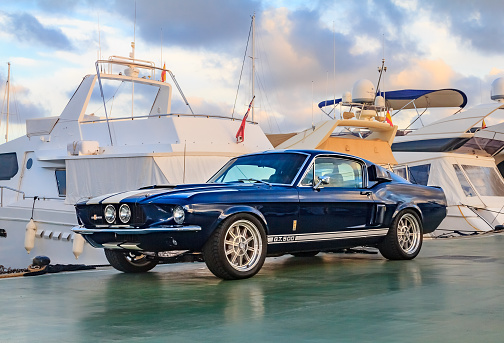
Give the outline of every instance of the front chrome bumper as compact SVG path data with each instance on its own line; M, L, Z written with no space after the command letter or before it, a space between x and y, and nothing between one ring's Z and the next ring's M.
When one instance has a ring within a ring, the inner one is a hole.
M135 228L109 228L89 229L82 226L76 226L72 228L72 231L83 235L89 234L100 233L110 233L130 235L137 235L157 233L172 232L192 232L201 231L201 227L196 225L186 225L188 226L168 227L152 227L143 229Z

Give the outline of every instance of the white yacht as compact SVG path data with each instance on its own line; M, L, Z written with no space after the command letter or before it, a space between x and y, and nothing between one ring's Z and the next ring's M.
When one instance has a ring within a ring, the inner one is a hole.
M414 183L443 187L448 203L447 216L433 235L438 236L465 235L494 230L495 226L504 224L504 181L496 166L496 156L502 162L504 143L504 123L485 128L484 119L491 115L502 116L504 105L504 80L498 79L493 83L491 99L498 102L481 104L464 111L458 111L454 114L402 136L397 136L391 148L399 164L393 168L395 172Z
M97 74L85 76L60 116L26 120L26 135L0 145L0 265L13 268L25 268L30 264L33 257L39 255L49 256L51 263L69 264L76 263L91 265L108 264L101 250L90 247L81 236L72 233L71 228L77 224L74 205L79 200L108 193L132 190L151 185L204 182L232 157L246 153L273 149L271 144L257 123L247 120L245 127L245 139L236 137L243 120L208 114L194 114L171 71L156 67L154 63L134 58L134 49L130 57L113 56L96 62ZM171 113L172 84L163 81L167 73L190 110L190 114Z

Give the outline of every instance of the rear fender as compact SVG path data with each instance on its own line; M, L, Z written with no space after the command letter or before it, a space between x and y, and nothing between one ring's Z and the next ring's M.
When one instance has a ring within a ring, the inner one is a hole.
M415 211L418 215L422 223L423 223L424 220L422 212L419 207L415 204L411 203L400 203L395 210L393 215L392 220L393 221L399 213L403 210L407 209L411 209Z

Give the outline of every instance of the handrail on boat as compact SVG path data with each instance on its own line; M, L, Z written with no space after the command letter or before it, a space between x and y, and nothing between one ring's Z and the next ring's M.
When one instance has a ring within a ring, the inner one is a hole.
M18 193L23 194L23 199L25 199L25 193L22 191L6 186L0 186L0 207L3 207L3 193L4 189L10 190Z
M188 117L203 117L208 118L225 119L235 121L243 121L239 118L234 118L230 117L217 115L195 114L183 114L169 113L171 114L166 114L148 115L131 117L109 118L108 121L117 121L130 120L146 118L159 117L166 117L170 116L183 117L187 116ZM88 120L82 121L79 123L85 123L106 122L108 119L97 119L95 120ZM253 124L258 124L258 122L248 120L245 122Z

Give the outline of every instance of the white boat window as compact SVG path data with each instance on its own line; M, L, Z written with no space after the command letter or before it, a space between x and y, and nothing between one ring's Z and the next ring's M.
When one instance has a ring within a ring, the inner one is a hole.
M66 170L64 169L59 169L55 171L56 180L58 189L59 196L62 197L66 196Z
M479 194L483 196L504 196L504 184L494 168L470 165L462 165L462 167L468 176L471 182L475 187Z
M398 168L393 168L393 172L399 176L405 179L407 179L407 171L406 167L402 167Z
M123 82L119 82L115 80L110 80L102 79L102 85L107 108L107 115L111 118L123 118L132 117L132 95L134 92L133 113L133 117L145 116L149 115L151 108L154 103L159 87L139 83ZM93 90L89 104L85 114L93 114L101 119L105 119L105 113L99 85L97 83Z
M6 153L0 154L0 180L9 180L17 174L18 170L17 154L14 152L10 153Z
M471 197L476 196L476 192L475 191L468 181L460 168L458 164L453 164L453 169L454 167L458 180L462 187L464 193L467 197Z
M431 165L429 164L423 164L425 165L409 166L408 167L408 171L409 181L415 184L419 184L422 185L427 186L430 170Z

